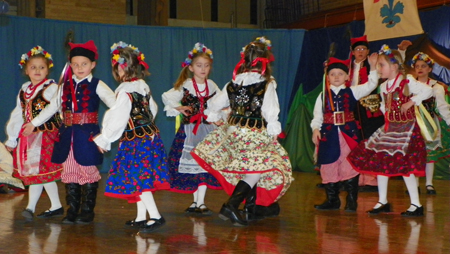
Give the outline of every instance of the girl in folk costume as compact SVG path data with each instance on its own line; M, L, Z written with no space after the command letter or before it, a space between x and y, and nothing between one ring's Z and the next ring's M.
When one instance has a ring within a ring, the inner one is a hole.
M18 96L16 106L12 112L6 129L7 131L8 139L5 144L8 151L14 151L13 155L14 159L14 171L13 176L22 180L25 185L29 186L29 199L27 207L21 214L28 219L33 219L36 205L44 188L49 196L52 207L36 216L43 218L62 215L64 211L60 202L56 181L61 179L62 164L51 163L51 157L61 120L58 114L54 114L45 122L35 128L28 129L24 127L24 124L29 122L39 115L42 110L49 105L53 95L57 93L58 86L53 79L47 79L48 71L53 65L53 61L50 54L40 46L36 46L27 53L23 54L19 64L24 70L30 81L23 84Z
M387 79L380 88L382 98L381 109L385 117L385 125L381 127L366 141L361 143L349 154L348 159L354 168L361 173L368 173L377 175L378 184L379 202L367 213L374 214L392 211L387 199L387 190L389 177L396 176L402 176L410 193L411 205L406 211L402 212L402 216L423 216L423 207L420 202L415 176L424 176L426 160L426 147L415 118L414 105L420 105L422 101L432 96L432 89L427 85L417 81L410 74L406 80L403 75L404 67L402 57L398 51L390 49L387 45L383 45L379 53L378 66L381 77Z
M135 47L119 41L111 46L113 75L116 80L121 83L115 91L117 99L116 104L104 114L102 133L95 137L94 141L102 152L109 150L112 142L120 139L118 151L110 170L106 185L105 195L110 197L126 199L130 203L137 203L137 215L135 219L126 222L126 226L141 227L140 231L149 232L154 230L165 224L165 219L160 215L151 192L170 188L164 146L159 134L159 130L153 121L157 111L157 106L151 95L150 89L143 78L148 75L148 66L144 61L144 55ZM145 219L147 211L150 216L150 220Z
M434 121L437 128L436 137L433 141L426 141L427 151L426 178L426 194L436 195L436 191L433 185L434 163L440 158L446 157L450 156L450 112L449 105L445 99L445 89L444 85L429 77L432 72L434 64L434 60L430 58L426 53L418 52L412 59L412 66L415 70L416 74L416 79L421 82L426 84L432 88L433 92L433 96L422 103L430 114ZM419 184L418 178L417 183Z
M317 98L314 109L314 117L311 123L311 127L313 131L312 139L314 144L318 147L317 162L320 166L321 175L327 196L326 201L319 205L314 205L317 210L335 210L340 208L341 203L339 197L340 182L343 182L344 188L348 192L345 209L346 211L355 212L357 208L357 201L359 173L355 171L346 159L351 150L356 147L361 138L353 113L356 107L358 99L368 95L378 85L378 78L375 69L378 54L372 54L369 60L371 71L367 84L350 87L345 87L348 80L348 70L349 61L342 61L331 57L327 64L326 73L326 89Z
M60 178L66 186L66 202L69 207L66 215L63 219L64 224L87 224L92 222L95 216L94 210L96 203L98 184L101 176L96 165L103 163L103 156L97 148L92 138L100 132L98 121L98 112L101 100L110 108L115 102L115 96L113 91L102 81L92 76L92 71L95 67L98 57L97 48L94 42L91 40L85 43L79 44L69 43L70 49L69 55L70 65L64 75L64 84L60 92L52 98L52 103L37 117L29 124L35 127L59 110L63 111L64 119L59 131L58 139L55 143L55 148L52 155L52 162L62 163L64 168Z
M163 94L162 99L164 103L167 116L177 116L182 113L182 123L179 127L171 148L168 159L171 181L171 190L176 192L187 193L193 193L193 202L184 212L206 215L210 215L211 211L207 207L204 202L207 187L214 189L222 189L220 185L216 179L202 168L198 164L192 157L190 153L193 148L210 132L215 129L215 125L207 122L204 112L207 107L207 101L220 91L216 84L212 80L207 79L210 72L213 59L213 55L211 50L201 43L196 43L193 49L189 52L188 57L182 64L183 68L173 88Z
M247 225L249 219L278 215L279 211L278 201L285 193L293 180L290 161L287 153L277 141L277 137L281 130L281 125L278 119L279 109L278 98L275 90L277 85L271 74L271 68L270 63L273 59L270 41L264 37L260 37L243 48L240 61L235 68L232 81L227 84L222 91L208 102L208 121L217 123L220 127L210 133L191 153L192 155L202 167L218 179L224 189L230 197L223 205L220 211L220 217L225 220L230 219L235 226ZM221 110L230 106L231 112L226 123L221 125L220 116ZM244 200L247 218L238 210L239 206Z

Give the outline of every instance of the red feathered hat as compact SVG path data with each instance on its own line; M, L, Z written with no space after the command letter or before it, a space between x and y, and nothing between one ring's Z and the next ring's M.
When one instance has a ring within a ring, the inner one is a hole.
M94 61L98 59L98 51L96 46L93 40L89 40L88 42L79 44L72 43L68 43L71 49L69 59L70 59L75 56L83 56L88 58L92 61Z
M341 60L333 57L330 57L327 64L327 73L332 69L338 68L341 69L348 74L349 72L350 59L345 60Z

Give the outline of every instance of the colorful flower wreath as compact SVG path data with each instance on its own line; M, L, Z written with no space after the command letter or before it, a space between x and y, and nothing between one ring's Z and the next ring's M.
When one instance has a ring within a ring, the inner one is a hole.
M414 55L411 61L411 67L414 67L415 63L420 60L424 61L428 66L433 67L435 61L426 54L422 52L418 52L418 53Z
M213 59L213 52L204 45L203 43L197 42L192 50L188 52L188 57L182 62L182 66L183 68L187 66L191 65L193 59L195 54L204 52L205 53L212 59Z
M253 41L256 42L257 42L265 44L267 50L271 50L272 44L271 46L271 41L269 40L264 36L260 37L258 37Z
M384 54L384 55L388 56L390 61L395 64L400 64L398 65L402 66L402 63L399 62L397 58L396 60L394 53L393 55L392 51L387 44L383 44L383 45L379 51L378 53L380 54Z
M142 52L141 53L137 47L133 46L122 41L118 42L113 44L111 47L112 60L111 60L113 65L119 64L120 68L124 68L128 65L127 64L124 58L119 56L121 55L120 54L119 49L128 47L132 49L137 56L138 62L142 65L147 69L149 68L148 64L144 62L145 58L144 54Z
M20 68L22 69L23 67L29 59L31 57L37 55L42 55L48 60L49 64L49 68L51 68L55 65L53 65L53 60L51 56L51 54L46 51L40 46L39 45L35 47L34 47L28 52L26 54L22 54L21 59L19 63Z

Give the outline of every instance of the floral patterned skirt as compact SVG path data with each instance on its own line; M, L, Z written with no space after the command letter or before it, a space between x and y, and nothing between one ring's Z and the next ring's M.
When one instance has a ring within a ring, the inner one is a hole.
M105 195L110 197L127 199L129 203L134 203L140 201L139 196L144 192L149 191L166 190L170 189L170 182L166 161L166 156L163 143L158 134L152 139L147 137L141 138L136 138L130 141L124 141L120 143L117 154L112 164L106 183Z
M246 174L256 173L261 174L260 180L257 184L257 194L256 205L268 206L279 200L285 193L293 180L292 175L292 169L287 152L278 142L274 142L265 130L238 128L224 125L211 132L191 153L193 156L202 167L218 179L220 183L229 196L231 195L237 183L245 178Z
M405 149L405 154L400 152L396 152L391 155L385 151L381 151L377 152L372 149L368 149L366 146L367 141L361 142L359 144L356 148L352 150L347 158L350 162L355 170L361 173L389 176L389 177L396 176L409 176L413 174L418 177L425 177L426 151L425 143L420 132L420 129L416 123L413 127L411 136ZM372 135L372 136L379 132L379 130ZM385 128L383 126L379 128Z
M197 190L199 185L206 185L208 188L218 190L223 189L215 177L208 173L198 173L194 174L186 173L179 173L178 171L181 157L185 142L186 134L182 124L176 134L172 144L171 149L169 153L168 162L170 175L171 185L171 191L183 193L193 193Z
M440 140L441 146L431 150L427 148L427 162L436 162L440 159L442 158L449 157L450 155L450 128L446 123L441 117L438 117L438 121L440 129Z
M25 186L36 184L43 184L52 182L57 181L61 179L61 173L63 168L62 164L51 163L51 159L54 147L54 143L56 138L58 134L58 129L54 129L56 130L42 132L41 147L40 151L39 170L36 174L25 175L18 171L18 163L20 163L18 160L18 148L20 145L20 138L19 140L19 144L13 152L13 163L14 169L13 176L23 181Z

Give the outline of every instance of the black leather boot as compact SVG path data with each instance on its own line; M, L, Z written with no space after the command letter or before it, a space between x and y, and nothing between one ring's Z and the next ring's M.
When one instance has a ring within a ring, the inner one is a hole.
M87 224L93 221L95 215L94 210L96 203L97 192L98 186L98 182L94 182L96 183L88 183L82 186L83 194L82 199L81 210L80 214L76 219L76 223L83 224Z
M234 190L230 198L223 205L220 211L219 216L221 219L226 220L230 219L235 226L244 226L248 224L246 220L239 210L240 205L248 195L252 188L244 181L239 181Z
M356 212L357 208L358 189L359 189L358 183L359 181L359 175L345 181L344 182L344 187L348 194L347 193L346 202L345 211L352 212Z
M256 205L255 212L257 218L259 217L266 218L271 217L275 217L279 215L280 211L280 207L277 201L268 206L266 206Z
M256 192L256 184L250 191L247 196L245 200L244 211L245 216L247 221L250 221L262 219L265 217L258 217L256 214L256 197L257 199Z
M66 204L70 206L67 210L67 215L63 218L62 223L67 224L71 224L75 223L76 218L77 218L80 206L81 190L81 185L80 185L76 183L69 183L65 185L66 189Z
M319 210L338 210L340 207L341 203L339 197L339 186L340 188L339 182L335 183L331 183L325 184L325 189L327 197L327 200L323 203L319 205L315 205L314 207Z

